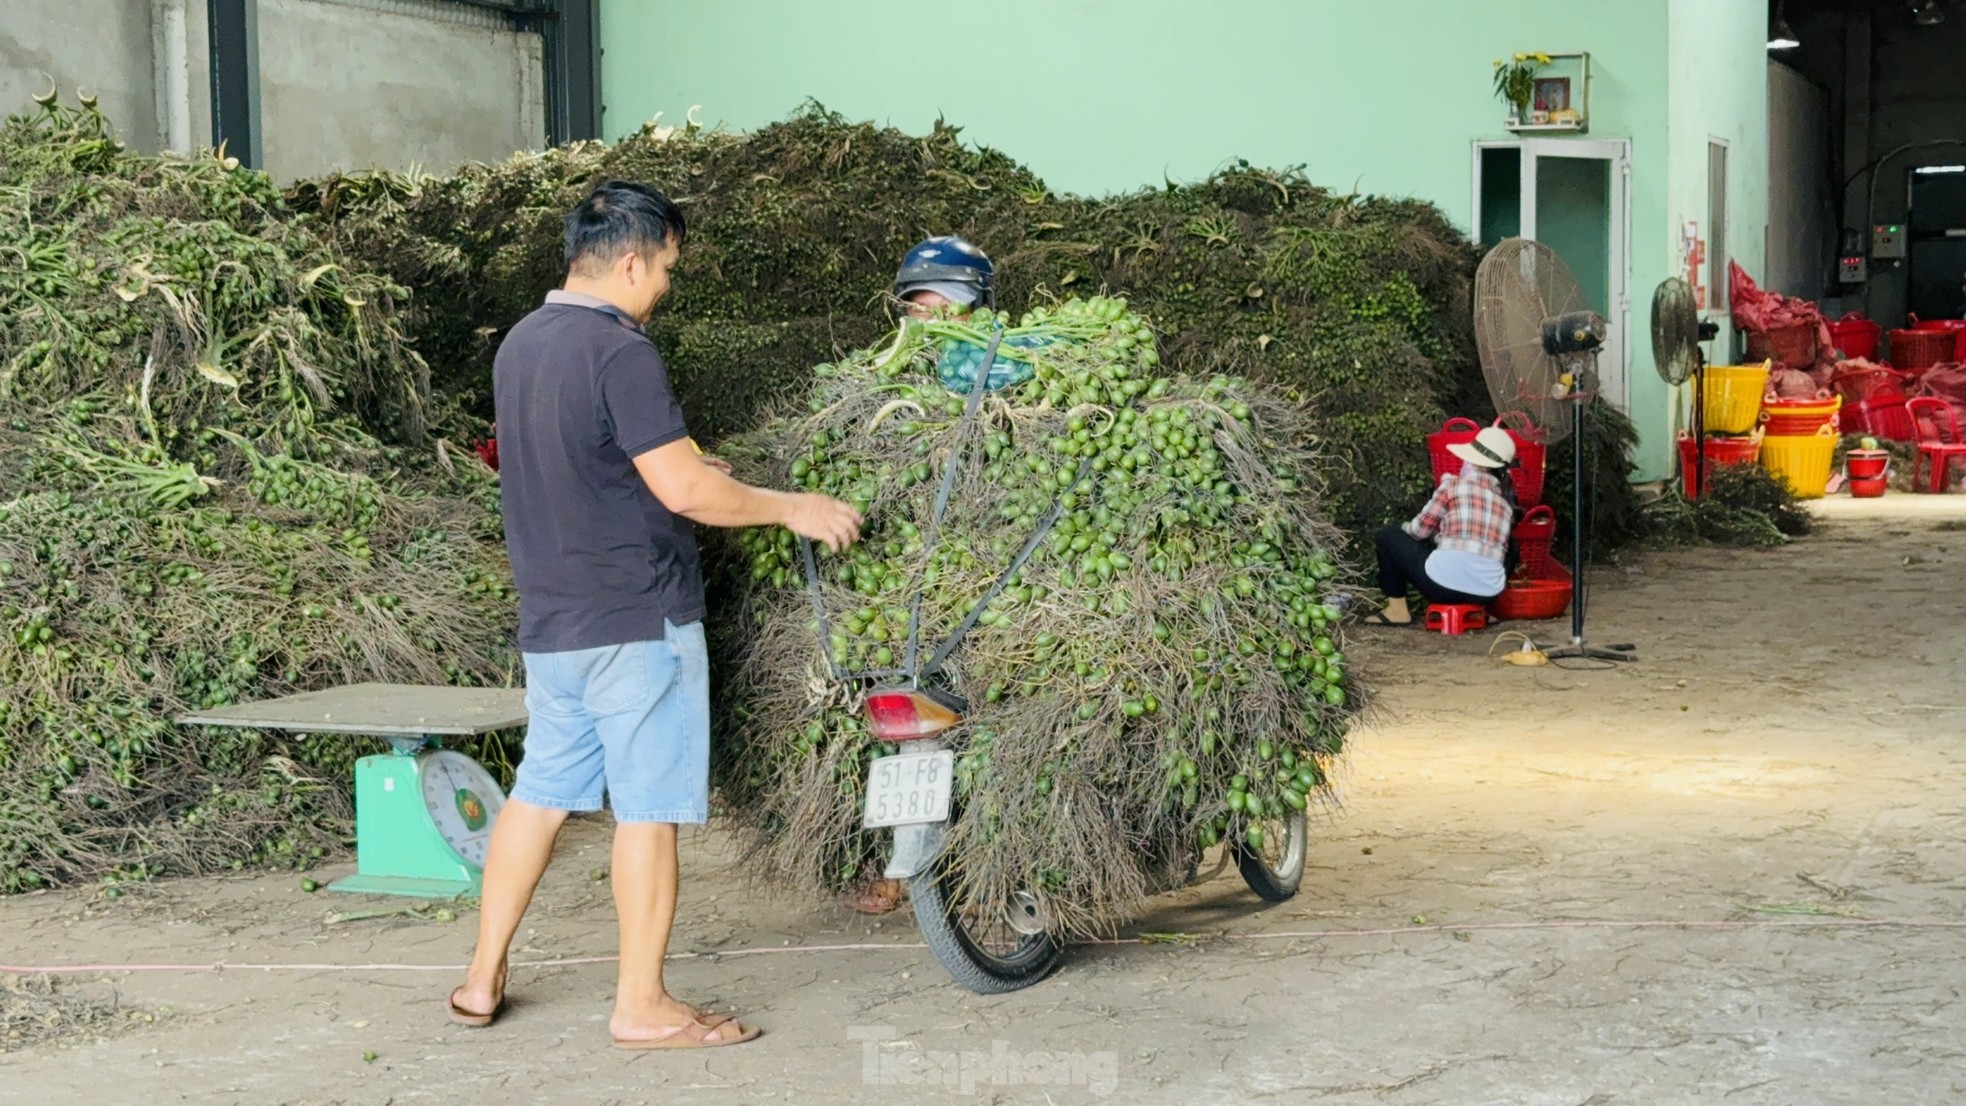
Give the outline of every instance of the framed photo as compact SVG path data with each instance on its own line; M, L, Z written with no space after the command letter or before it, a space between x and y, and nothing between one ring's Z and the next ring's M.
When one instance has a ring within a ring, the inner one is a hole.
M1507 127L1518 131L1558 131L1581 134L1588 131L1591 82L1590 54L1586 53L1549 52L1536 57L1549 59L1531 77L1528 100L1517 118L1512 104Z
M1540 77L1534 83L1533 111L1545 115L1546 119L1558 112L1568 112L1572 110L1571 99L1571 79L1567 77Z

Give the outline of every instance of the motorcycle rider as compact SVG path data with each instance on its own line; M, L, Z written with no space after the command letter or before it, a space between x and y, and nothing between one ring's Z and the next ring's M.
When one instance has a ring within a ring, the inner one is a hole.
M928 238L907 251L896 275L893 294L910 317L931 318L940 315L962 316L978 306L995 307L994 266L982 249L960 237L946 235Z
M977 307L995 307L994 265L982 249L960 237L945 235L928 238L907 251L897 272L892 293L906 315L919 319L964 316ZM896 910L905 893L899 881L876 877L864 881L854 897L854 909L867 914L884 914Z

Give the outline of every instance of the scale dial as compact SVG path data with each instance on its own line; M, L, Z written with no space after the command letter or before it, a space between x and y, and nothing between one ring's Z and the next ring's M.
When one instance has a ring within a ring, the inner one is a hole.
M423 804L431 823L448 847L462 860L478 870L484 868L491 830L506 797L488 771L466 755L454 750L438 749L426 751L418 756L419 777Z

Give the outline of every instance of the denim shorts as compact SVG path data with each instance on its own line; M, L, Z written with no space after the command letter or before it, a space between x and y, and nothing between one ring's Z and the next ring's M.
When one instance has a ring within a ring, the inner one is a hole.
M684 626L666 625L663 639L574 651L524 654L529 722L512 798L535 806L568 811L599 811L605 797L618 823L704 823L707 818L709 787L709 687L707 649L701 622Z

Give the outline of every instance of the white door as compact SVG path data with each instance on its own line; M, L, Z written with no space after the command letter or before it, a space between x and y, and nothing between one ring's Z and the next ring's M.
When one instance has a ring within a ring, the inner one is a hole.
M1629 142L1620 140L1529 139L1521 144L1520 236L1543 242L1561 257L1576 277L1588 306L1605 316L1608 336L1599 364L1600 393L1622 409L1629 410L1630 301L1629 296Z

